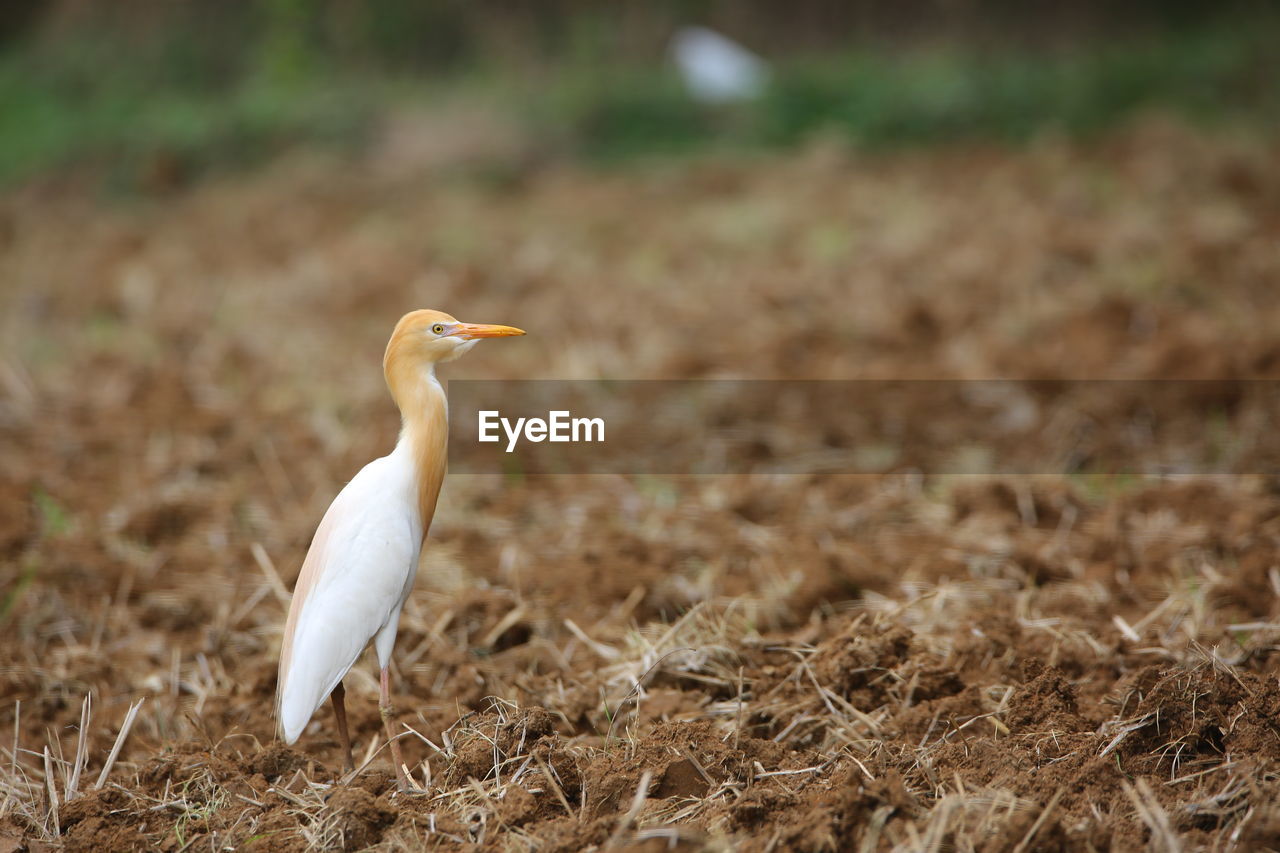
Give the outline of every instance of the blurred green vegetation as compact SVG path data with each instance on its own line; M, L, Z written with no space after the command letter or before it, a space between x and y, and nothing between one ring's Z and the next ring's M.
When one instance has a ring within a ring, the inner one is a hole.
M1243 121L1272 127L1279 117L1280 14L1265 12L1194 25L1088 38L1058 48L934 39L914 46L846 46L774 57L771 87L755 102L713 108L692 101L660 48L618 59L603 19L586 15L559 37L562 49L554 60L531 64L472 46L464 52L452 20L435 5L383 4L386 14L358 16L355 27L316 17L307 0L261 0L234 16L212 14L140 40L103 27L70 27L39 37L11 39L0 56L0 184L66 167L88 167L130 183L150 171L198 172L261 161L295 143L357 147L382 117L408 106L429 107L433 99L468 100L515 120L538 150L603 163L692 152L711 146L756 149L796 144L817 133L839 134L865 146L933 143L964 139L1024 140L1046 130L1075 134L1094 132L1145 108L1165 109L1201 121ZM435 63L413 63L414 50L429 52ZM429 33L428 44L415 44L413 34Z
M128 178L159 163L176 162L203 169L222 164L255 162L295 141L341 144L355 142L389 101L376 81L320 74L302 75L298 57L289 55L286 45L273 46L272 58L229 81L212 77L198 56L179 39L159 50L131 55L125 46L79 34L35 49L12 51L0 58L0 180L4 183L59 167L92 165L107 174Z
M710 110L690 100L672 70L621 69L560 75L545 101L533 103L545 124L562 123L581 155L609 160L689 150L715 143L764 147L795 144L819 132L839 134L869 147L976 139L1025 140L1046 131L1080 135L1103 129L1141 110L1165 110L1198 121L1240 121L1272 126L1280 119L1280 56L1273 48L1280 40L1278 20L1267 19L1250 28L1223 28L1145 36L1083 46L1068 51L1037 53L1009 49L981 51L954 45L916 49L903 53L864 50L775 64L772 85L758 102Z

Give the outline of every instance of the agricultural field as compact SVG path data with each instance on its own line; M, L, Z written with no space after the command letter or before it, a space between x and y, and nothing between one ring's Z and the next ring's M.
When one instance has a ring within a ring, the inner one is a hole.
M1199 476L844 474L449 476L401 629L394 664L396 720L417 792L397 793L377 711L376 663L367 657L345 680L359 772L343 781L333 713L324 706L294 748L274 733L275 665L289 593L318 520L344 481L394 444L399 423L379 370L385 338L403 312L420 306L527 329L528 337L486 345L443 372L448 379L1208 379L1276 378L1280 370L1280 144L1264 132L1198 129L1151 114L1081 142L1046 136L1021 147L970 142L901 152L865 151L822 137L796 150L601 169L514 159L503 169L473 171L383 146L363 155L295 152L256 170L121 199L50 179L7 192L0 210L0 850L545 850L1253 850L1280 847L1280 484L1262 451L1239 450L1225 474ZM1268 433L1246 404L1185 387L1174 399L1189 449L1236 428ZM995 432L982 449L996 461L1022 449ZM963 413L933 409L918 415L941 425Z

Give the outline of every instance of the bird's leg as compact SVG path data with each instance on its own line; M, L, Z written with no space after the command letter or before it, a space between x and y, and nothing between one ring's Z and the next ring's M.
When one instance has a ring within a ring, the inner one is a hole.
M388 667L382 667L380 675L380 700L379 707L385 730L389 743L391 755L399 788L403 793L410 790L407 777L403 765L399 744L392 727L392 720L394 709L391 703L389 684L390 676Z
M343 685L340 681L331 693L331 701L333 705L337 726L343 751L343 773L351 772L354 768L351 743L349 735L344 701L345 697L345 690Z

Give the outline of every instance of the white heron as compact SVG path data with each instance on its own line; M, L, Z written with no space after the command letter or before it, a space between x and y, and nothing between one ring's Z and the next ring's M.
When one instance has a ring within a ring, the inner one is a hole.
M671 49L676 64L691 95L696 99L705 103L716 104L751 100L759 97L763 93L769 78L769 69L765 61L744 47L723 35L705 27L691 26L680 29L672 38Z
M380 709L400 789L409 787L393 730L389 667L400 614L415 579L419 555L433 516L446 467L447 431L447 399L435 375L435 365L461 356L481 339L525 334L510 326L463 323L440 311L420 310L406 314L395 327L384 356L384 376L402 417L402 431L393 452L368 464L340 491L319 524L297 581L284 631L278 671L277 712L285 743L293 744L327 696L332 700L346 771L353 767L342 680L372 639L380 668Z

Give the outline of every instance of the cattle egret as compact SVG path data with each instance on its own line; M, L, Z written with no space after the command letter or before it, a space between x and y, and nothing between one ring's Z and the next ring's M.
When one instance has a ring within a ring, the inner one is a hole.
M447 429L447 399L435 373L435 365L460 357L482 339L526 334L510 326L462 323L440 311L418 310L405 315L398 323L387 346L383 364L386 382L403 418L399 440L391 453L368 464L341 490L321 520L299 574L283 634L278 674L277 713L285 743L293 744L327 696L331 698L347 771L354 768L341 681L372 639L380 668L380 709L401 791L409 788L391 723L392 713L388 670L401 611L413 585L420 551L432 520L446 467Z
M671 48L674 60L691 95L703 103L716 104L751 100L759 97L763 92L769 76L768 66L762 59L730 39L705 27L690 26L680 29L672 39Z

